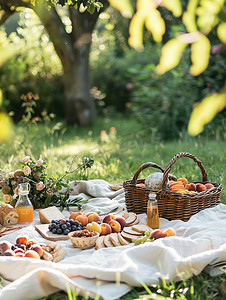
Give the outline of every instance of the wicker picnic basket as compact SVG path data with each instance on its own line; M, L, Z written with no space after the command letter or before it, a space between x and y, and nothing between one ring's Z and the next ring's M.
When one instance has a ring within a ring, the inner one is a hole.
M183 157L187 157L193 159L198 165L201 171L202 175L202 181L198 181L204 184L208 182L207 174L200 160L199 160L193 155L186 152L181 152L173 157L164 171L162 185L162 189L155 191L157 196L160 217L163 217L172 220L179 219L183 221L187 221L193 215L206 208L212 207L218 205L220 202L220 194L222 190L221 184L211 182L214 187L208 190L198 193L191 193L185 194L173 192L168 189L167 184L167 178L170 177L169 174L173 165L179 158ZM137 187L136 184L139 183L138 176L140 172L138 172L145 168L141 166L134 176L131 181L125 181L123 185L125 189L126 206L128 211L133 211L137 213L146 213L148 196L150 190L145 188L140 191L141 188ZM158 167L162 172L162 168L158 166Z

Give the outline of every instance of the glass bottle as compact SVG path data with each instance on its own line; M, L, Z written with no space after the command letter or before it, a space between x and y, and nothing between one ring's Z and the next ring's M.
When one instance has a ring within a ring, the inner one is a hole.
M150 193L149 196L147 208L147 225L153 229L155 229L159 228L159 217L158 206L157 202L156 195L155 193Z
M26 183L22 183L18 185L19 191L19 199L18 199L16 204L15 207L19 215L18 222L18 224L29 223L33 221L34 211L33 205L32 204L28 196L30 189L30 185L27 181Z

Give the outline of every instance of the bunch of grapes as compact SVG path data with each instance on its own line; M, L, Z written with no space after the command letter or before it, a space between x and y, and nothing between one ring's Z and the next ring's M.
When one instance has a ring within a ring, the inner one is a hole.
M86 229L79 221L70 219L70 220L65 219L67 220L60 219L62 220L52 220L48 227L49 231L50 231L54 234L60 234L69 235L67 234L73 231L83 230Z

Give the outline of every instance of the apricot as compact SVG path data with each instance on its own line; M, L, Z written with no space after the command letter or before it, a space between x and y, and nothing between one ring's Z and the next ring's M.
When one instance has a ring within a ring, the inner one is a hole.
M188 184L188 180L185 178L181 178L177 179L177 181L181 181L185 187L186 184Z
M121 227L120 223L115 220L111 220L109 223L109 224L111 227L113 233L119 233L121 231Z
M19 235L21 236L18 236L16 240L16 244L21 244L26 245L28 241L29 240L27 236L23 235Z
M32 250L38 253L40 257L40 259L43 255L43 251L42 247L38 244L33 244L30 249L31 250Z
M176 231L172 228L170 228L165 231L164 232L165 236L167 237L172 236L176 236Z
M38 253L36 251L32 250L28 250L26 251L24 256L30 258L40 259L40 257Z
M88 223L88 218L84 215L79 215L74 219L76 220L82 224L84 226L86 226Z
M33 240L28 240L26 245L30 245L37 244L37 241Z
M153 237L155 239L163 238L166 237L165 233L163 233L160 229L156 229L152 231L150 235L150 237Z
M71 219L75 220L78 215L83 215L81 211L77 212L71 212L69 218L70 219Z
M22 250L24 249L18 248L14 250L15 254L20 253L24 253L26 251Z
M110 225L106 223L102 223L101 225L100 223L101 229L101 235L106 235L112 233L112 229Z
M197 183L196 186L196 191L199 192L205 191L207 189L206 186L200 183Z
M92 222L87 224L86 229L90 231L94 231L100 233L101 233L102 230L100 224L99 224L96 222Z
M25 255L25 254L21 252L19 252L15 253L15 256L18 257L24 257Z
M87 214L86 215L87 219L88 217L88 223L94 222L101 221L100 217L99 216L96 212L91 212Z
M207 190L208 189L214 188L214 185L210 183L206 183L205 185Z

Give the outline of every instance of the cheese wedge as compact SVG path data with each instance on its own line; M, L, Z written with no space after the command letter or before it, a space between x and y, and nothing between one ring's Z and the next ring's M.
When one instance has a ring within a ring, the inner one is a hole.
M51 206L44 209L39 210L39 214L40 222L43 224L48 224L53 220L65 219L65 217L61 211L55 206Z

